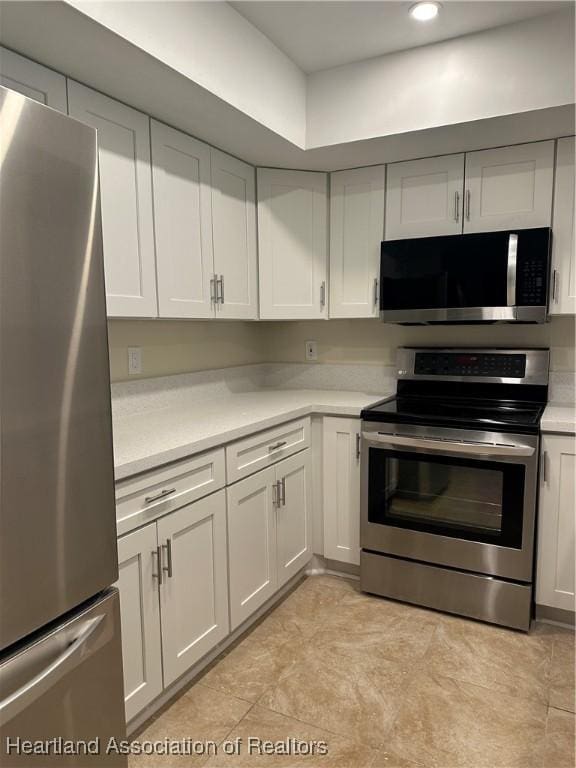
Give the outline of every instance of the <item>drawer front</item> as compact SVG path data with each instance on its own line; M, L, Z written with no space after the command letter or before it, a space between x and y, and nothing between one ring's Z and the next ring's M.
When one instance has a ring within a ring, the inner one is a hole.
M227 481L231 483L250 475L310 446L310 418L289 422L238 441L226 447Z
M225 486L225 465L224 448L204 453L185 460L174 463L160 469L119 482L116 486L116 508L117 534L121 535L163 515L211 493Z

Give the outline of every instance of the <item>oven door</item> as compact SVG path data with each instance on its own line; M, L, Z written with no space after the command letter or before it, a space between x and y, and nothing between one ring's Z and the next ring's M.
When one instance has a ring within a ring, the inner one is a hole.
M490 575L530 582L532 578L538 445L537 436L374 423L363 423L361 543L363 549Z

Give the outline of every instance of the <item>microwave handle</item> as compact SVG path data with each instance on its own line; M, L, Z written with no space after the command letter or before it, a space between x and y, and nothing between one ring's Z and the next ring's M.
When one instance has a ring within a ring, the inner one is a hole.
M371 433L363 432L363 437L366 442L389 448L413 448L432 453L445 452L487 457L528 457L533 455L535 451L534 447L523 445L503 445L445 440L429 438L419 438L410 436L392 435L381 433Z
M507 267L507 306L516 306L516 284L517 262L518 236L517 234L510 234L508 242Z

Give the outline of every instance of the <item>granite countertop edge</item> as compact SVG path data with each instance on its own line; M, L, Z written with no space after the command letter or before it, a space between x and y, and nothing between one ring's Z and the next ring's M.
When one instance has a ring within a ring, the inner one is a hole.
M545 409L541 421L541 433L550 433L569 434L576 435L576 409L573 405L549 403Z

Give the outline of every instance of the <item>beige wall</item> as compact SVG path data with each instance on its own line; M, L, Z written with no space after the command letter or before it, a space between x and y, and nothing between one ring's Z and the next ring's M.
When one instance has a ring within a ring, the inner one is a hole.
M492 346L549 346L553 348L552 367L557 370L575 370L574 352L575 330L573 318L557 318L547 324L535 326L522 325L426 327L409 327L384 324L376 320L340 320L303 322L263 323L263 338L266 360L272 362L304 362L305 340L317 340L319 362L353 362L394 364L396 348L403 345Z
M394 364L397 346L408 345L544 346L552 348L552 367L556 370L575 370L575 330L573 318L558 318L545 325L536 326L403 327L383 324L376 320L341 320L298 322L171 321L151 320L117 320L108 322L109 333L111 376L113 381L127 380L127 348L134 345L142 347L143 378L262 362L304 362L304 347L307 340L317 340L319 362Z
M112 381L152 377L253 363L263 362L264 347L258 323L213 321L116 320L108 322L111 375ZM142 376L128 376L127 363L127 349L130 345L142 347Z

